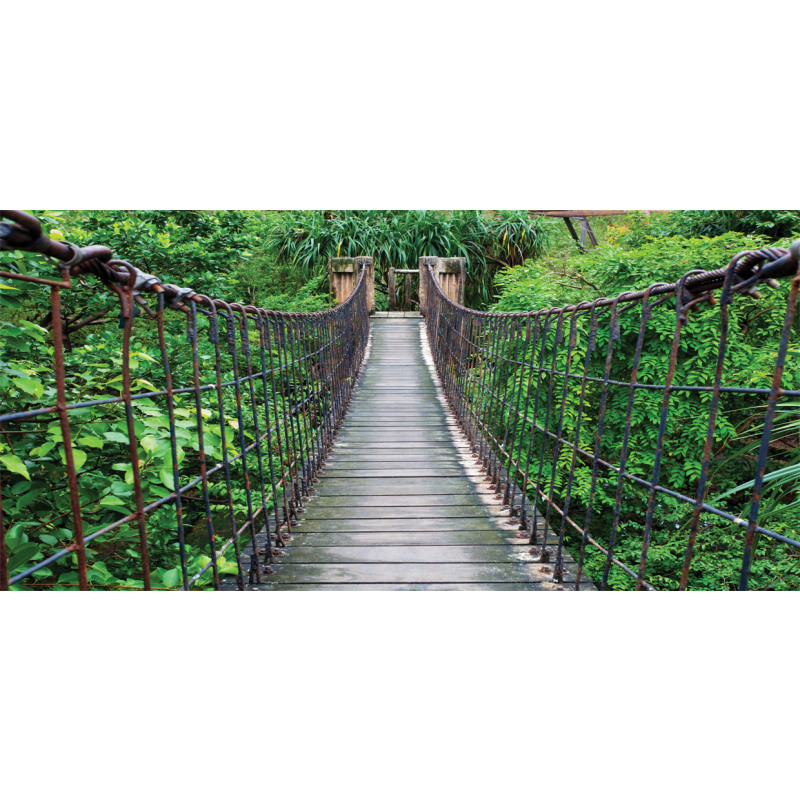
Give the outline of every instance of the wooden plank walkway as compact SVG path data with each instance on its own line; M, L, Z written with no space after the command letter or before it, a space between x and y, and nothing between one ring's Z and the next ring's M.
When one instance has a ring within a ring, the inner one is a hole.
M275 573L264 577L259 589L302 590L525 590L554 588L551 565L536 564L525 539L518 538L516 529L504 523L499 505L486 503L495 496L487 489L444 404L433 371L423 357L421 318L408 315L373 319L370 353L346 420L337 440L282 558L276 559Z

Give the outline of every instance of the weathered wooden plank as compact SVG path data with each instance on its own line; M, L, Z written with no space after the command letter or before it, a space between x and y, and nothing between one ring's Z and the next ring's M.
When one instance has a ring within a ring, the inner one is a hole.
M393 469L345 469L332 467L325 470L325 476L332 478L360 478L364 477L379 478L395 478L399 480L404 480L408 478L426 478L437 479L450 477L455 478L467 475L464 469L458 466L445 467L433 465L414 468L405 468L397 467Z
M287 562L276 566L276 574L282 582L303 583L355 583L364 582L387 583L395 582L408 583L418 582L471 583L517 582L530 584L530 588L535 588L535 584L550 580L539 566L516 563L481 564L447 563L424 564L399 563L395 564L363 563L307 564Z
M450 444L449 442L381 442L359 441L344 442L339 439L334 446L334 451L339 450L343 452L349 451L354 452L358 451L365 452L371 451L400 452L405 451L418 453L421 450L430 450L436 452L442 452L443 445ZM455 449L451 447L451 452Z
M338 455L329 458L325 465L327 470L388 470L405 466L415 468L419 463L419 457L391 460L384 460L389 456L382 456L380 461L366 456L344 457ZM455 457L443 455L426 456L425 463L430 465L456 467L461 467L461 460Z
M432 445L426 447L422 446L415 448L395 448L390 446L381 448L360 448L356 446L349 446L340 448L334 447L328 457L330 459L342 457L346 459L356 458L367 461L383 461L389 459L394 463L405 461L412 461L419 464L421 457L430 458L446 456L453 452L452 448L445 448Z
M362 432L356 429L350 429L341 433L337 440L342 443L361 442L372 442L403 443L432 441L437 442L450 441L452 437L449 430L429 431L418 429L412 429L408 431L391 430L372 433L368 432Z
M500 582L490 583L318 583L310 584L304 583L270 582L252 588L263 591L268 590L305 591L311 589L318 591L528 591L535 586L529 583L504 583ZM539 584L534 588L549 588L549 584Z
M333 517L325 508L319 508L315 505L309 505L299 524L305 529L312 528L334 530L443 530L447 527L454 529L489 529L495 524L492 518L487 516L482 506L461 506L423 507L419 506L369 507L360 508L357 516L349 511L345 517L341 513L341 508L336 507L337 516Z
M531 546L521 539L515 539L495 530L486 530L468 531L458 530L415 532L407 531L379 531L343 532L319 531L304 533L298 528L293 534L293 539L287 551L287 559L292 558L296 546L373 546L412 545L417 546L454 545L485 546L505 542L514 549L508 552L527 552Z
M388 495L354 496L354 497L331 495L313 497L309 503L309 507L321 507L331 509L331 514L342 514L341 509L334 511L336 507L342 506L356 510L363 507L371 507L388 508L397 506L406 507L439 507L456 505L461 506L474 506L484 508L481 500L474 494L459 495L435 494L417 494L396 496Z
M444 478L437 480L434 485L429 479L419 478L410 478L400 481L383 478L329 478L323 470L317 490L320 496L327 494L347 494L351 496L362 495L394 495L409 494L414 495L424 492L428 492L435 487L437 494L473 494L474 490L466 478Z
M407 432L409 430L422 429L426 432L433 430L451 430L445 421L430 420L421 417L412 419L396 419L392 420L392 426L395 431ZM349 431L361 431L365 429L369 431L383 431L385 428L366 419L362 421L354 420L347 426Z
M403 563L463 563L506 564L515 554L510 552L510 546L504 542L480 547L465 545L386 545L360 546L326 546L292 545L292 563L297 564L382 563L388 564ZM524 557L524 553L518 553L515 557Z

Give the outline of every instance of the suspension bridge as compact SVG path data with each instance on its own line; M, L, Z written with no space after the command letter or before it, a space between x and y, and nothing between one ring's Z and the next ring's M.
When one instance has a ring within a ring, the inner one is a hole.
M587 590L612 588L616 576L638 590L657 589L658 561L649 553L656 538L682 550L683 568L673 588L691 588L696 543L716 525L741 542L740 589L747 589L757 536L794 551L800 542L760 523L759 511L777 404L800 390L782 385L797 306L800 241L790 249L770 248L742 253L714 272L689 271L677 281L563 307L507 314L475 311L464 306L465 259L420 257L417 311L411 311L407 281L402 312L375 312L375 263L369 256L329 261L330 285L338 304L325 313L286 313L218 299L164 281L98 245L83 248L45 236L37 219L23 212L2 211L0 249L40 255L42 270L0 270L2 279L41 287L52 319L52 377L57 401L1 410L0 428L7 449L0 493L0 588L109 588L97 561L124 557L139 564L135 587L232 590L375 589ZM119 304L120 393L96 398L65 352L62 299L91 281ZM747 514L709 501L709 479L719 407L743 396L765 407ZM790 279L769 382L743 387L724 383L729 314L736 301L776 287L782 278ZM679 391L708 399L694 491L680 491L664 482L661 467L672 399ZM693 310L715 306L720 330L702 383L676 383L676 370ZM116 448L113 469L125 474L104 493L96 489L104 471L90 468L79 442L100 422L117 426L102 448ZM50 498L59 520L58 536L28 536L19 503L35 491ZM639 408L655 400L656 449L645 470L633 447ZM669 350L668 369L658 380L639 380L639 371L653 346ZM133 373L145 341L159 351L146 381ZM679 534L667 531L679 511L685 516ZM45 430L58 447L59 460L40 436Z

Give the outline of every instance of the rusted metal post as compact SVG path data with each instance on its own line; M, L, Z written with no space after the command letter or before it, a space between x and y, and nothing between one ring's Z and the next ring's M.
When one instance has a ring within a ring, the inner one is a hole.
M374 267L374 257L359 256L354 258L330 258L328 268L330 292L338 304L343 303L352 293L357 283L362 266L367 266L366 277L366 293L367 307L370 314L375 308Z

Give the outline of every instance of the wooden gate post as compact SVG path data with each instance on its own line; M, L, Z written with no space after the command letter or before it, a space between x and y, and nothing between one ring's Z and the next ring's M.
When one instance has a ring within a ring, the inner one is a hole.
M427 288L425 283L424 274L429 266L433 266L436 279L445 294L460 305L464 304L466 276L466 259L462 257L441 258L437 257L421 257L419 261L420 281L420 310L424 315L427 310Z
M395 268L389 266L387 276L388 306L388 311L396 311L396 283Z
M443 291L449 298L460 305L464 305L466 274L466 259L462 257L451 257L449 258L439 258L436 271L438 280Z
M373 312L375 308L374 269L374 257L359 256L354 258L330 258L328 267L329 281L329 289L338 304L344 302L354 290L358 277L363 266L367 267L365 278L366 282L367 306L369 313Z
M420 311L424 316L427 312L427 278L426 274L429 265L436 269L438 259L435 257L420 257L418 262L419 266L420 279L419 288L419 301Z
M404 312L412 310L411 285L411 274L407 270L404 275L404 279L403 300L402 309Z

